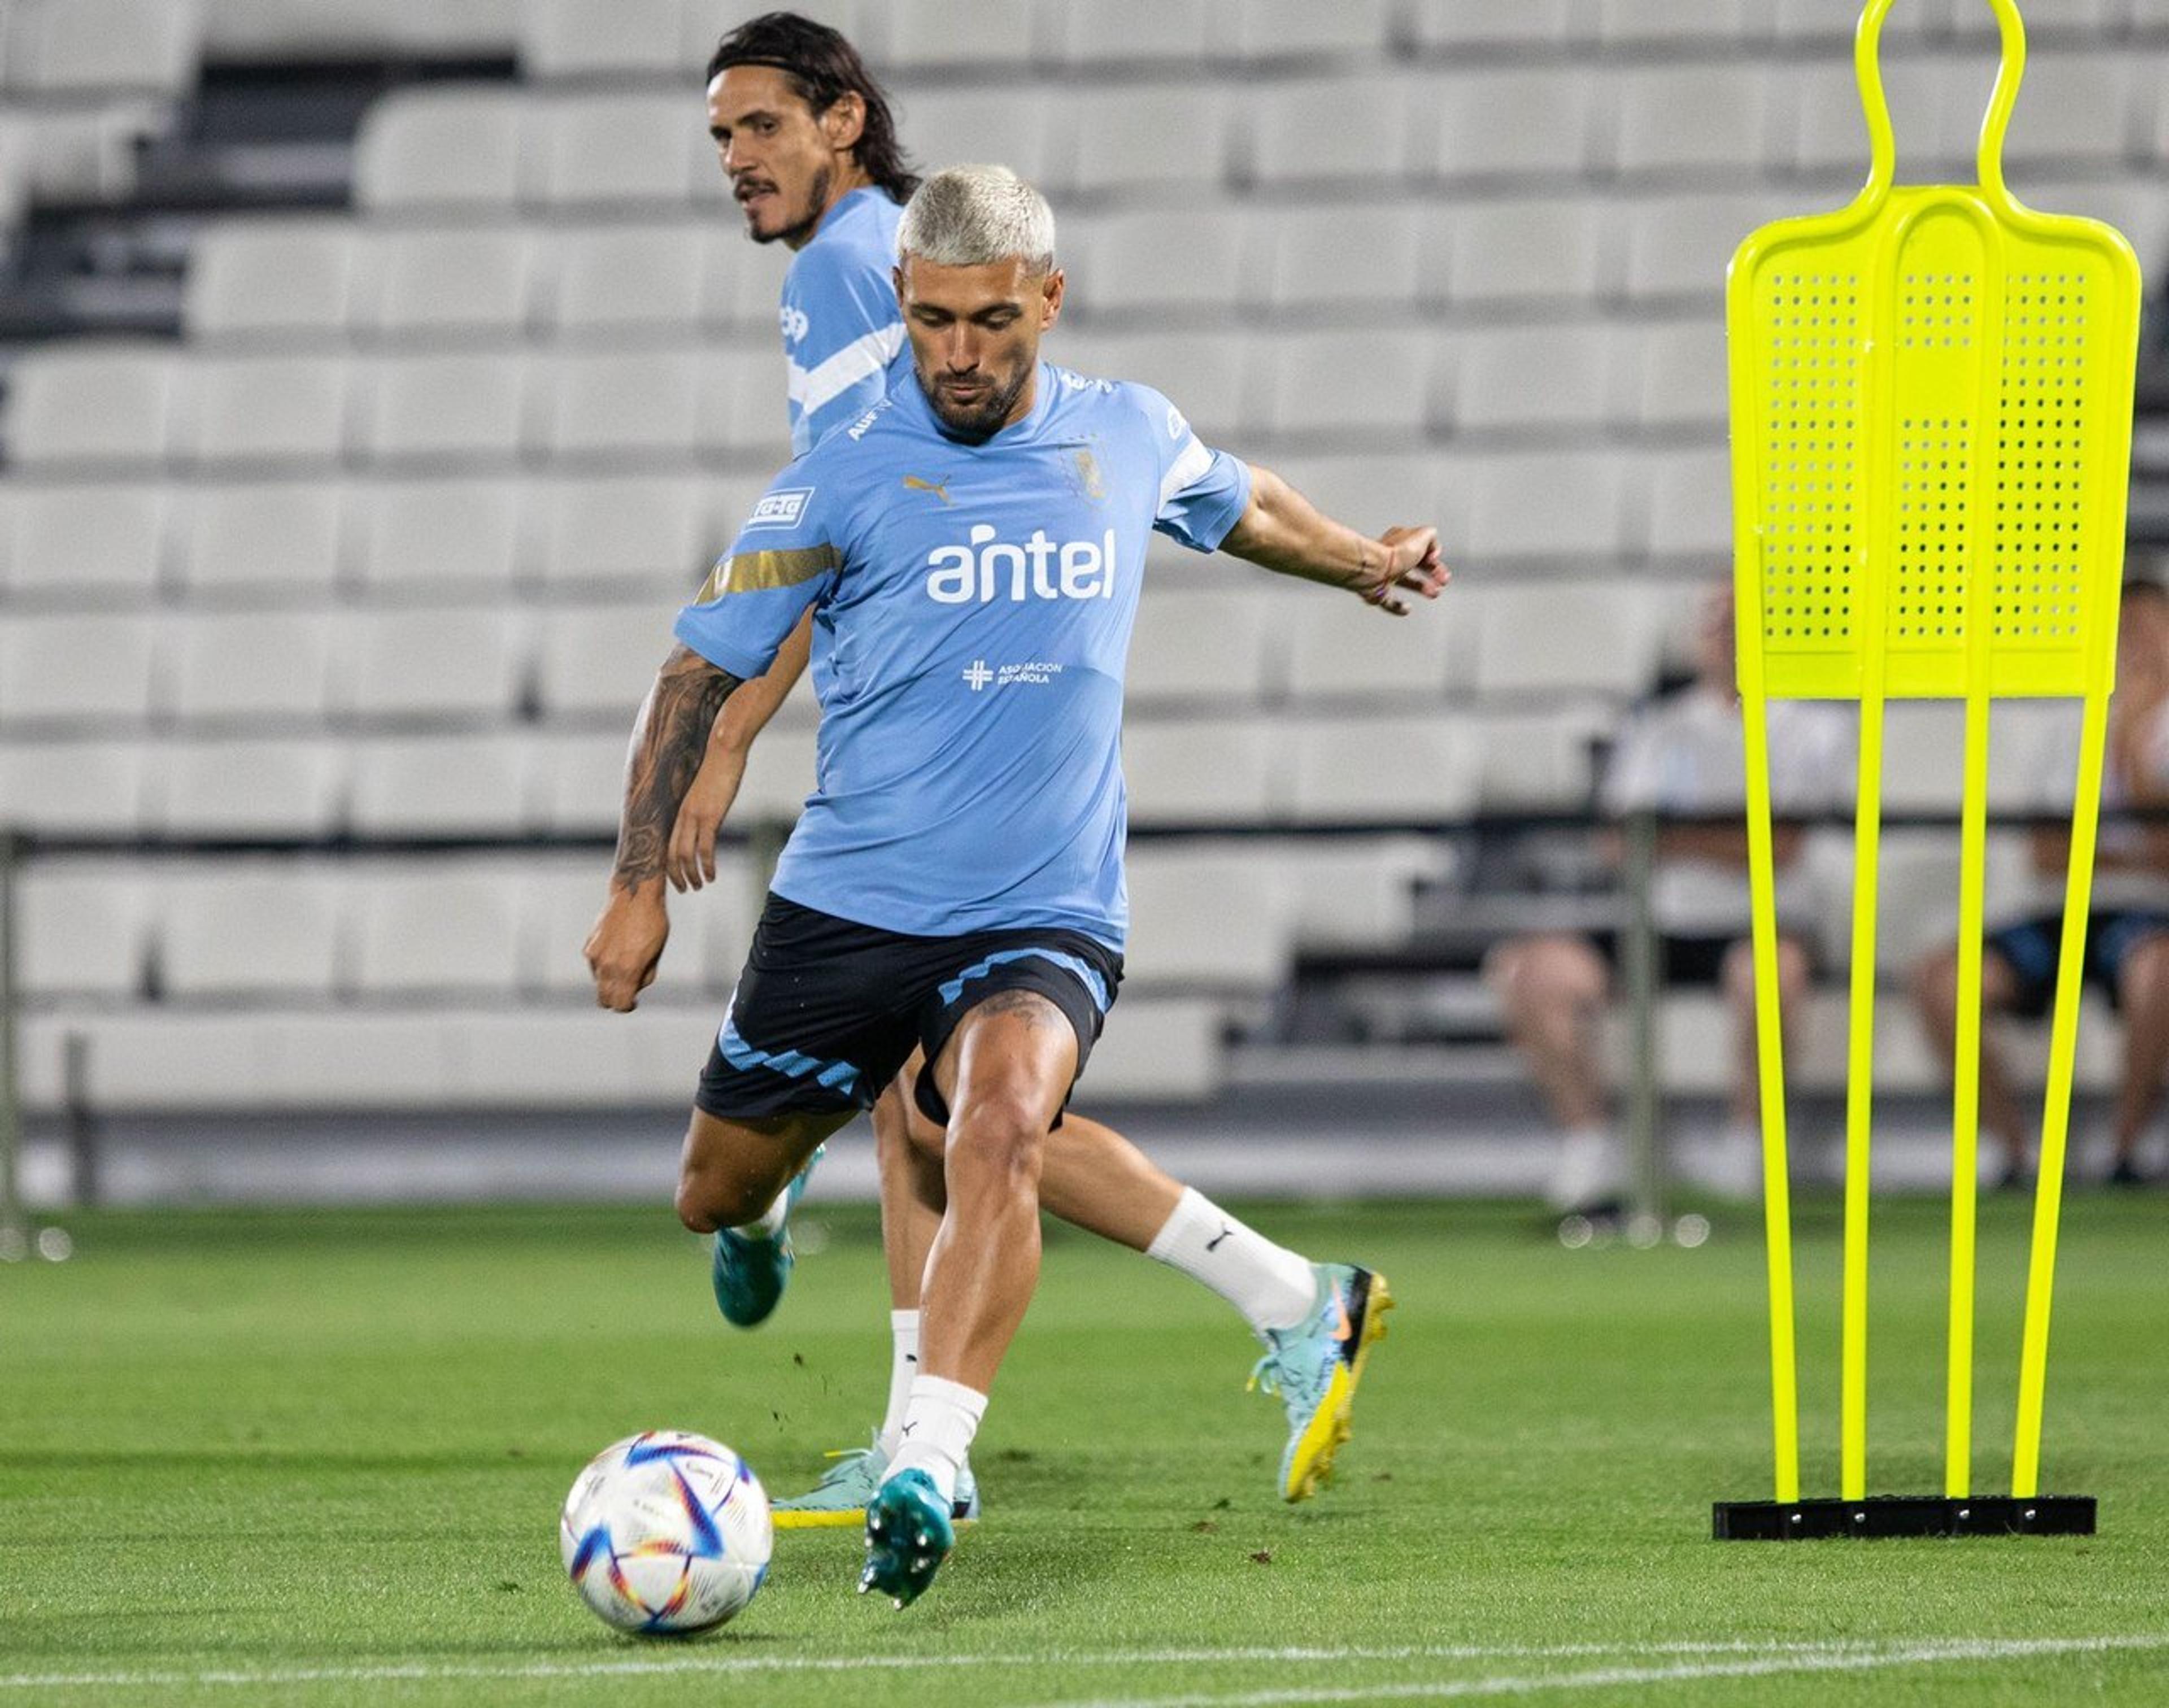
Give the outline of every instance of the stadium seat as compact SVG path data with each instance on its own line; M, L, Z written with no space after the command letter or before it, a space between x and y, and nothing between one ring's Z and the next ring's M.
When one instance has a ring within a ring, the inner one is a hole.
M606 853L528 858L521 865L521 984L533 992L592 994L593 981L580 950L604 904L612 860ZM761 894L754 865L743 848L725 845L717 850L717 876L695 894L672 897L672 936L653 990L663 997L718 996L729 990L741 970L760 906Z
M1137 825L1255 823L1269 817L1274 774L1282 760L1271 725L1260 716L1158 716L1134 714L1125 720L1122 760L1128 788L1131 822Z
M1352 179L1368 185L1403 178L1424 162L1417 155L1428 117L1431 94L1427 85L1386 78L1372 70L1352 77L1255 83L1236 112L1245 133L1246 177L1268 185Z
M1472 685L1479 695L1601 694L1628 700L1652 687L1660 634L1652 603L1639 586L1611 580L1498 584L1457 592L1456 611L1473 627Z
M1449 521L1438 503L1439 458L1426 451L1410 454L1272 456L1269 465L1325 513L1374 535L1389 526ZM1250 583L1258 583L1258 572L1244 567L1239 576ZM1298 584L1274 579L1262 584L1287 589ZM1314 608L1305 607L1303 615L1315 615Z
M463 207L509 210L520 200L525 157L530 145L525 129L528 96L518 89L491 84L428 84L392 92L371 106L363 118L355 143L354 203L364 210L383 212Z
M392 836L422 834L515 834L525 827L529 817L527 750L519 737L489 735L372 738L350 742L351 787L349 811L352 828L365 834Z
M353 953L349 985L358 995L463 991L507 995L517 984L519 944L517 889L513 868L502 861L452 859L428 865L405 862L360 870L344 885L343 903Z
M1105 1101L1205 1102L1222 1088L1227 1075L1223 1005L1211 998L1125 995L1110 1015L1106 1031L1093 1050L1089 1072L1089 1097L1095 1106Z
M1735 248L1750 232L1776 217L1835 205L1821 196L1779 194L1734 194L1711 191L1698 195L1618 200L1612 212L1623 253L1623 288L1628 297L1643 302L1673 298L1712 314L1720 311L1726 272Z
M177 457L201 469L301 471L329 467L339 460L346 442L350 365L343 356L200 356L184 371L184 391L175 441Z
M1223 91L1185 83L1092 90L1089 99L1072 98L1051 114L1043 187L1052 197L1169 186L1211 187L1226 178L1226 141L1233 104Z
M1405 943L1414 928L1417 885L1446 876L1453 864L1447 845L1433 838L1408 836L1339 836L1273 842L1269 857L1292 878L1292 922L1299 947L1389 947Z
M1457 721L1431 708L1408 707L1392 713L1305 717L1284 721L1282 819L1296 825L1445 823L1464 817L1477 806L1477 755Z
M172 500L168 490L156 485L131 482L88 482L48 486L9 482L0 487L0 582L14 599L83 595L103 600L148 598L159 579Z
M610 605L552 607L541 615L538 700L545 717L604 711L621 718L627 730L669 646L670 612L661 602Z
M1451 471L1453 479L1465 483L1468 496L1460 551L1469 559L1529 556L1569 558L1583 563L1612 554L1618 547L1622 529L1621 489L1624 473L1616 459L1589 453L1510 453L1469 458Z
M1223 310L1240 296L1243 227L1239 215L1229 210L1208 208L1179 211L1155 210L1124 213L1097 223L1090 231L1088 265L1078 267L1078 288L1095 314L1116 314L1169 308Z
M333 987L339 956L338 913L341 881L326 866L273 860L237 862L228 859L211 869L190 866L163 870L151 887L161 991L179 998L243 996L328 997Z
M141 615L23 615L0 620L0 725L13 730L89 719L141 722L150 709L156 619Z
M162 742L147 750L146 819L151 827L173 836L321 835L333 829L341 806L343 777L337 749L322 739L245 739L221 736Z
M2014 109L2006 139L2006 159L2019 168L2052 163L2060 166L2107 165L2122 160L2128 146L2126 116L2133 103L2137 67L2126 48L2104 44L2078 51L2034 51L2028 58L2022 97ZM2148 66L2147 95L2158 99L2161 62Z
M1477 756L1476 806L1490 811L1586 811L1591 808L1596 779L1595 759L1599 748L1613 735L1617 716L1611 709L1579 703L1539 712L1483 712L1467 721L1466 738Z
M1127 673L1127 700L1132 706L1189 701L1229 710L1247 708L1259 700L1279 675L1278 660L1308 613L1263 581L1254 590L1183 587L1175 576L1148 575L1132 634Z
M759 825L786 827L794 822L815 785L817 739L813 727L779 721L765 732L749 757L743 781L732 813L739 829L750 830ZM619 779L610 798L610 823L615 827L622 794L623 744L619 745Z
M1465 695L1470 689L1464 589L1452 588L1438 602L1399 620L1387 615L1346 594L1332 597L1326 590L1300 589L1282 605L1287 662L1287 693L1303 701L1333 701L1389 697L1419 715L1456 692Z
M520 11L526 0L464 0L452 8L438 0L384 0L362 8L348 0L205 0L206 56L214 61L253 62L349 57L434 57L448 56L509 57L514 50Z
M2117 0L2030 0L2022 13L2029 44L2058 32L2086 32L2102 35L2125 20L2126 7ZM1994 10L1982 0L1935 0L1921 8L1927 26L1974 44L1992 44L1998 35ZM2142 25L2148 22L2144 9L2145 0L2139 0L2131 21ZM2029 54L2028 77L2035 61Z
M17 0L5 43L4 82L12 91L46 95L133 93L178 97L193 83L199 67L201 8L189 0Z
M1447 73L1435 84L1438 124L1436 152L1430 163L1435 174L1449 181L1575 173L1584 166L1596 80L1588 72L1575 69L1484 70Z
M556 231L540 252L550 273L548 317L561 334L640 327L690 331L706 321L722 317L717 310L724 295L719 276L739 257L725 253L729 237L711 219L574 227Z
M533 242L522 227L466 223L455 226L387 228L373 232L363 247L355 301L355 324L381 338L399 339L456 332L511 337L522 331L530 311Z
M0 743L0 827L61 834L71 833L130 834L140 828L144 753L135 743L92 739L81 741L34 740Z
M1385 308L1403 306L1423 293L1425 276L1420 254L1426 223L1400 207L1335 209L1260 208L1250 215L1244 269L1246 297L1264 306L1282 308L1363 304ZM1331 221L1333 241L1319 242L1320 221ZM1351 253L1365 258L1362 266L1349 265Z
M429 471L441 471L448 461L482 466L510 464L517 454L524 428L523 403L530 364L518 354L416 354L376 357L363 366L360 444L365 455L381 467L424 466Z
M1053 26L1050 49L1064 63L1146 62L1164 68L1194 67L1218 43L1209 0L1073 0L1047 9Z
M1884 797L1886 809L1894 811L1957 811L1961 805L1964 708L1959 702L1893 701L1887 709L1884 732Z
M1597 39L1607 43L1676 42L1683 44L1705 44L1746 38L1755 33L1753 26L1767 10L1771 0L1601 0L1597 21Z
M1048 166L1058 156L1052 146L1054 132L1067 136L1074 105L1061 90L1037 87L1013 91L983 87L945 88L940 82L915 88L897 98L897 122L911 158L927 171L960 162L995 157L1028 180L1053 191ZM996 0L1005 12L1022 15L1031 9Z
M1572 11L1570 0L1416 0L1410 19L1417 41L1426 47L1449 48L1507 46L1530 47L1562 44L1568 40Z
M1609 67L1601 86L1608 138L1596 152L1598 163L1621 175L1697 168L1723 170L1729 175L1763 158L1771 119L1768 85L1761 71L1731 61L1713 64L1641 68L1622 66Z
M167 653L167 710L183 723L239 719L283 720L287 725L315 726L324 716L334 634L333 619L325 611L217 613L198 610L166 618L161 641Z
M520 11L518 57L522 73L530 79L653 77L682 82L688 68L680 42L682 0L616 0L608 8L599 8L585 0L530 0Z
M1680 323L1616 327L1616 367L1612 377L1612 416L1619 423L1667 428L1698 428L1721 434L1728 418L1729 402L1725 340L1723 326L1698 319Z
M1340 431L1390 437L1419 434L1425 430L1431 407L1431 356L1427 338L1420 330L1291 332L1253 356L1268 387L1263 419L1274 432L1318 435Z
M533 504L543 519L539 555L541 574L552 585L571 587L613 583L690 596L738 524L739 515L717 520L707 503L711 481L691 479L675 480L636 476L576 479L560 476L533 490Z
M502 716L509 714L522 689L521 635L506 613L493 607L438 609L378 609L356 614L345 631L351 678L343 689L345 709L362 717L460 715Z
M1663 452L1638 464L1628 483L1647 496L1645 530L1634 544L1652 557L1712 557L1729 553L1733 545L1730 474L1728 454L1721 446L1692 450Z
M8 460L19 468L33 469L73 464L112 466L157 465L164 453L176 386L176 359L167 345L120 340L85 342L32 349L17 359L9 370L5 423Z
M144 986L146 943L145 899L141 872L127 865L108 860L43 861L21 875L19 899L20 940L14 949L23 990L44 998L63 993L111 997L136 994Z
M685 463L702 450L733 443L729 413L738 402L717 370L729 363L727 355L692 349L563 354L556 359L545 443L552 457L575 460L603 458L651 462L659 456Z
M1005 0L889 0L889 37L879 62L905 71L928 67L1025 65L1033 57L1033 19L1040 8ZM940 163L951 163L951 159L930 154L925 157ZM902 129L907 139L914 134L908 120ZM983 146L968 157L975 158L987 152Z
M432 594L484 591L508 588L524 568L522 487L511 479L424 478L386 480L348 488L349 522L357 539L355 560L365 583L372 589Z
M1450 404L1437 412L1451 419L1458 431L1479 432L1505 428L1596 427L1606 416L1609 341L1606 327L1596 323L1548 323L1535 327L1477 330L1458 335L1453 341Z
M698 98L690 93L564 94L546 101L536 108L537 169L530 198L553 208L585 207L617 209L683 205L694 195L696 173L705 181L717 172L712 144L707 136Z
M1075 363L1089 373L1149 385L1170 398L1207 442L1236 444L1256 429L1255 350L1250 342L1234 332L1173 332L1159 330L1095 338L1088 351L1074 338L1050 340L1049 354L1054 359Z
M1604 245L1600 206L1582 197L1564 197L1543 200L1469 200L1453 203L1424 224L1429 290L1457 303L1537 303L1558 301L1590 301L1598 295Z
M180 579L192 599L244 588L322 598L341 573L343 488L329 482L285 481L258 483L198 483L185 490L179 557Z
M1299 59L1309 65L1320 56L1378 54L1388 45L1388 8L1384 0L1342 0L1331 6L1319 6L1308 0L1217 0L1212 46L1217 55L1231 51L1246 60Z
M190 339L278 339L337 349L344 340L352 285L355 227L350 219L291 218L227 219L208 226L190 246L183 311L183 324Z
M1175 845L1155 843L1132 847L1127 862L1131 918L1130 944L1126 958L1124 987L1162 992L1171 989L1256 997L1278 985L1286 975L1292 954L1288 918L1292 902L1285 885L1239 845L1210 842Z
M575 733L541 735L530 739L530 813L537 828L557 833L608 834L617 830L621 810L631 721L623 730L591 729Z

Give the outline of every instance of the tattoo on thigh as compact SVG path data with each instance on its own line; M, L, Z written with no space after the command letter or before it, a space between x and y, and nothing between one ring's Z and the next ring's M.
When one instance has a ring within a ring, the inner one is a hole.
M1039 1028L1067 1027L1067 1019L1050 999L1040 992L1024 989L1000 990L974 1007L972 1012L983 1014L1013 1014Z

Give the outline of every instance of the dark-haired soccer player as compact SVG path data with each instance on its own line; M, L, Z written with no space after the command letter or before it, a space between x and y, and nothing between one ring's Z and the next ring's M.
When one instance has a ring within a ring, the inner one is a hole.
M952 1545L956 1477L1038 1274L1042 1168L1121 976L1125 812L1119 758L1122 678L1149 530L1351 591L1394 615L1444 586L1434 529L1396 529L1373 540L1323 516L1276 477L1202 445L1174 405L1147 387L1090 378L1039 361L1039 341L1062 306L1051 213L1037 193L999 167L943 172L916 192L900 226L898 284L914 380L791 465L770 489L677 630L635 730L613 893L661 897L666 838L722 705L743 682L762 676L808 610L822 636L820 778L777 868L770 900L695 1102L676 1202L688 1226L710 1231L760 1217L817 1149L923 1049L916 1100L946 1131L946 1209L925 1274L923 1355L898 1451L866 1511L867 1562L860 1583L906 1602L925 1590ZM600 1001L622 1009L652 976L663 939L637 909L612 907L589 941ZM1360 1347L1367 1325L1350 1320L1330 1338Z
M902 162L887 100L849 42L828 27L786 13L754 19L724 39L709 63L709 123L754 239L784 242L797 250L782 297L794 449L801 452L876 401L909 363L881 366L905 341L893 279L898 197L917 182ZM1188 1274L1229 1301L1263 1344L1259 1382L1281 1398L1288 1425L1277 1485L1284 1499L1302 1500L1326 1478L1347 1427L1364 1348L1333 1338L1346 1322L1382 1322L1383 1285L1352 1264L1312 1264L1156 1168L1118 1133L1073 1116L1050 1147L1042 1198L1052 1212ZM942 1131L910 1107L915 1056L874 1105L892 1301L892 1360L887 1410L868 1449L844 1454L816 1489L775 1503L779 1525L857 1524L898 1445L919 1355L920 1284L942 1210ZM785 640L775 666L732 698L673 829L665 872L679 888L697 888L713 874L714 837L742 774L747 748L796 683L814 647L810 613ZM780 1299L791 1261L786 1219L804 1173L755 1226L719 1229L713 1253L716 1296L727 1318L746 1327L765 1320ZM960 1473L956 1517L976 1516L978 1493L967 1464ZM650 928L663 927L659 885ZM817 688L828 665L816 654ZM1382 1303L1366 1310L1374 1285Z

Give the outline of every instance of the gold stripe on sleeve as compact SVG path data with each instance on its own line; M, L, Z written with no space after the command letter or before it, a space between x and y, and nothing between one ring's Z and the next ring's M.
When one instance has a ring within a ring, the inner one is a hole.
M727 593L774 589L798 584L842 565L841 555L833 545L826 544L797 549L742 552L719 559L695 603L706 604Z

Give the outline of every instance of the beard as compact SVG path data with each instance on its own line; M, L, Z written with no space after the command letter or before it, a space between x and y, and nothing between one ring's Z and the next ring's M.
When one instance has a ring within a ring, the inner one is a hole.
M758 245L782 242L795 251L813 236L828 205L833 178L832 168L824 166L818 169L809 186L807 198L799 210L799 217L786 226L768 232L749 228L749 234Z
M914 374L927 402L945 429L956 438L976 444L989 439L1005 425L1032 374L1032 364L1023 364L1014 379L1005 386L989 385L969 403L964 403L948 395L937 380L930 380L927 374L914 364Z

